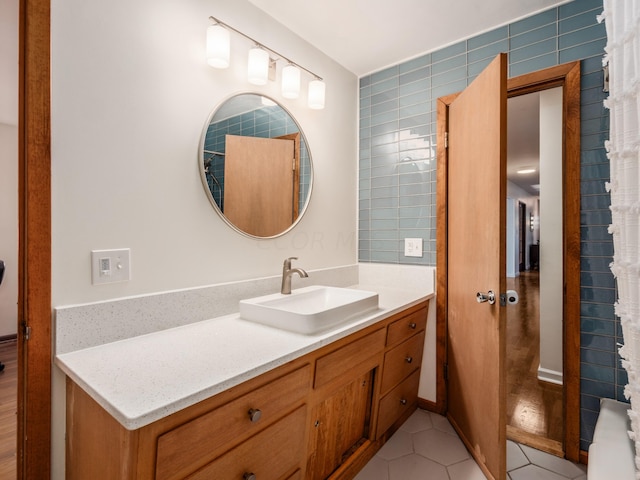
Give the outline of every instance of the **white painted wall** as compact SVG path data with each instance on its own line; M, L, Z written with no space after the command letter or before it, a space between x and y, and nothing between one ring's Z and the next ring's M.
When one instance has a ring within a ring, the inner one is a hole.
M52 9L53 303L59 305L277 274L286 255L298 255L300 267L311 269L356 263L357 78L245 1L201 0L186 2L161 1L112 2L107 10L99 1L53 0ZM251 90L271 95L292 112L306 134L314 162L315 183L307 214L293 231L278 240L257 240L243 237L226 226L214 212L204 192L198 170L197 153L202 128L211 110L230 95ZM327 107L320 111L307 109L305 99L282 100L277 82L258 88L246 82L246 53L250 45L234 35L233 64L227 71L210 68L204 60L205 32L212 14L324 76L327 86ZM127 283L91 286L89 254L92 249L131 247L133 279Z
M284 257L299 256L298 266L310 270L357 263L357 77L244 0L138 1L115 0L108 5L94 0L52 0L52 293L53 307L279 274ZM309 209L297 227L281 238L266 241L247 238L230 229L213 211L200 180L197 153L202 128L211 110L232 94L249 91L264 93L278 99L297 119L308 140L314 163L314 185ZM319 111L307 109L305 99L283 100L277 82L258 88L246 82L246 53L250 45L232 34L232 66L226 70L211 69L204 60L204 43L209 14L215 16L324 77L327 87L326 109ZM90 280L90 250L95 249L131 247L132 281L92 287ZM52 479L64 479L64 377L56 368L53 380Z
M541 92L540 99L540 254L540 363L537 375L540 379L557 383L562 383L562 354L563 278L562 245L563 226L562 205L562 87Z
M519 275L519 243L520 233L518 227L518 205L516 200L512 198L507 198L506 203L506 276L512 278Z
M14 335L17 331L18 265L18 97L18 15L19 5L18 0L0 0L0 260L4 260L6 267L3 283L0 287L0 336Z
M19 4L19 0L0 0L0 124L4 124L17 126L18 122L18 26Z
M0 286L0 336L13 335L17 333L18 266L18 126L0 123L0 260L5 261L5 272L3 282Z

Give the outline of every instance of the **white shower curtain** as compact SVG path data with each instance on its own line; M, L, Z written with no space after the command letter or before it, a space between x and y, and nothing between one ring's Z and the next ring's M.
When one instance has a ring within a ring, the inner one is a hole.
M632 429L630 435L636 446L636 477L640 478L640 406L640 186L640 0L603 0L604 12L601 18L605 21L607 35L604 62L609 67L610 91L605 105L610 111L610 139L605 144L610 164L610 182L607 187L611 194L612 223L609 230L613 235L614 257L611 269L617 280L618 298L615 311L621 320L624 344L620 351L629 380L624 393L631 402L630 414Z

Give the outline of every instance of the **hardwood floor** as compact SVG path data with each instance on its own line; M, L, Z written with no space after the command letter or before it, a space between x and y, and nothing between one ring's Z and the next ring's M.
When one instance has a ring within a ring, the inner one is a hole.
M507 279L508 288L519 292L520 300L518 305L507 308L507 435L510 439L560 456L564 455L562 444L563 438L563 415L562 386L537 380L537 371L539 363L539 275L536 271L522 272L519 277Z
M0 478L5 479L16 478L16 453L17 421L16 417L17 411L17 349L16 340L12 340L0 343L0 360L5 366L4 371L0 372Z

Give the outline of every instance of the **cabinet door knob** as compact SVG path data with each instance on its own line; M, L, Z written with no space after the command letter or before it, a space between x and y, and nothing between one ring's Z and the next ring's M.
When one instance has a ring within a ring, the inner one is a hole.
M248 472L243 474L243 480L256 480L256 476L254 473L250 473Z
M406 363L411 364L413 360L413 358L411 356L407 356L405 359Z
M257 409L250 409L248 412L249 417L251 422L256 422L260 420L262 414L261 410Z
M407 404L407 400L403 398L403 399L400 400L401 405L405 405Z
M416 329L417 325L415 322L411 322L409 325L409 328L412 329Z

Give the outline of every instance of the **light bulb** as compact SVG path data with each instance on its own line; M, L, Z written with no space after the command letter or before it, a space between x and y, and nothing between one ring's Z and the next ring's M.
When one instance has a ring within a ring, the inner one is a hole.
M300 70L294 65L290 64L283 68L282 73L282 82L281 89L282 96L286 98L293 99L298 98L300 89Z
M309 82L308 95L308 104L309 108L314 109L323 109L325 105L325 84L322 80L316 79Z
M248 63L248 81L253 84L258 85L264 85L268 82L269 60L269 53L257 45L249 50Z
M215 24L208 27L207 31L206 52L207 61L210 66L217 68L226 68L229 66L230 50L230 35L228 30L219 24Z

